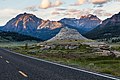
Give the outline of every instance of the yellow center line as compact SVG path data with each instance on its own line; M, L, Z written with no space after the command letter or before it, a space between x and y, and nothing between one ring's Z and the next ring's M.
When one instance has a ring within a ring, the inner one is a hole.
M27 77L29 76L24 73L25 72L19 71L19 72L20 74L25 77Z
M10 62L6 60L6 64L7 62L9 65Z

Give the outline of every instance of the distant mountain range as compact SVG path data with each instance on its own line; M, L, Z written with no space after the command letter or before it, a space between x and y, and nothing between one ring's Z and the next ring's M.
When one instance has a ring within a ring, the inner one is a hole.
M70 18L65 18L60 20L61 23L71 28L77 29L81 34L84 34L90 31L95 28L99 25L100 25L101 21L102 22L97 16L90 14L89 15L81 16L81 18L80 19Z
M7 23L5 26L3 26L1 30L4 31L9 32L7 31L12 32L16 32L22 34L31 36L42 39L42 40L46 40L49 39L57 34L62 26L62 24L58 22L54 21L44 20L41 19L36 17L35 15L31 14L23 13L25 14L20 14L14 18L12 19L8 22Z
M100 24L101 20L95 16L93 15L82 16L80 19L66 18L63 19L59 21L55 21L45 20L38 18L34 15L33 14L23 13L25 14L20 14L18 15L14 18L7 22L7 24L1 28L2 31L11 32L15 32L21 34L32 36L43 40L47 40L52 38L56 35L58 34L62 27L66 27L66 26L71 28L76 29L82 34L87 32L93 29Z
M49 40L50 41L63 40L86 40L88 39L84 37L75 29L70 28L66 27L63 27L60 31L56 36Z
M80 35L79 37L83 35L84 36L90 39L109 39L115 37L120 37L120 13L114 15L110 18L106 19L107 20L101 21L97 16L90 14L85 16L81 16L81 18L80 19L70 18L66 18L59 20L61 21L56 21L44 20L40 18L38 18L34 15L33 14L23 13L25 14L20 14L18 15L14 18L9 21L8 21L6 25L2 27L0 27L0 30L6 32L13 32L18 34L25 35L37 38L37 39L39 38L41 40L48 40L56 36L57 36L57 39L60 34L61 36L61 28L63 32L65 29L65 27L75 29L80 33ZM66 37L67 39L69 35L71 34L67 33ZM63 36L64 38L64 35Z
M84 35L85 36L88 38L93 39L110 39L116 37L120 37L120 13L113 15L112 17L107 19L102 22L102 24L101 24L97 27L92 30Z

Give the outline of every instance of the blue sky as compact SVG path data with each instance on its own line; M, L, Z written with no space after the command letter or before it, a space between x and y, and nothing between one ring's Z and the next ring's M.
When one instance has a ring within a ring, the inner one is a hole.
M120 0L0 0L0 25L5 25L7 21L8 21L12 18L21 13L27 12L30 13L34 14L38 17L46 20L48 19L53 20L59 20L63 18L81 18L79 17L85 15L89 14L93 14L98 16L99 18L103 20L107 18L112 16L112 15L117 13L120 12Z

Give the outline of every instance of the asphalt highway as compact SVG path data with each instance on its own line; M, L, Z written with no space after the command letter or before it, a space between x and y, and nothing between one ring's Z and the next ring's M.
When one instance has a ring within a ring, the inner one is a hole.
M35 58L22 55L18 53L12 52L5 49L0 48L0 80L120 80L120 79L96 73L83 70L59 64L47 61L40 59Z

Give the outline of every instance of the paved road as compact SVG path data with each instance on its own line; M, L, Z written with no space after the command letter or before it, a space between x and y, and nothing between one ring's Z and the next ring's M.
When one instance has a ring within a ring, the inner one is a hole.
M16 54L13 52L8 51L4 49L0 49L0 80L120 80L115 78L102 75L86 71L83 70L83 71L79 69L73 68L67 66L61 65L55 63L49 62L42 60L34 59L19 55L16 52Z

